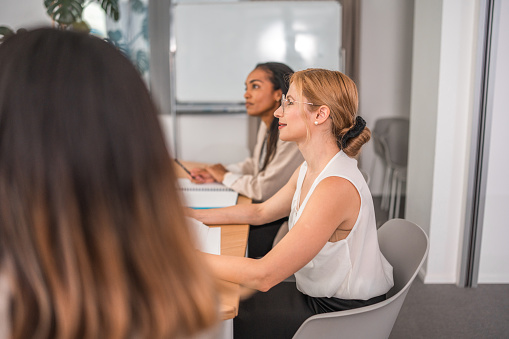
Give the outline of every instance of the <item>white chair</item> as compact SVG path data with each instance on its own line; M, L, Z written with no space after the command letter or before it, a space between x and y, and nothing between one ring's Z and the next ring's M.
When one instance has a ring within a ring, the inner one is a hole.
M399 217L401 204L402 188L406 183L407 175L407 171L406 167L404 168L397 168L393 170L390 200L390 203L388 219L393 219L391 218Z
M389 219L400 216L399 215L402 187L406 182L406 171L408 155L409 119L402 117L391 117L387 118L381 118L376 121L372 133L372 139L374 143L375 154L379 157L383 165L383 181L381 206L382 210L389 211ZM371 176L373 176L376 162L374 161L371 168Z
M384 135L380 136L380 143L384 150L385 160L386 165L390 174L387 178L387 184L390 183L389 206L389 211L388 220L399 216L400 204L402 191L402 187L406 182L406 178L408 158L409 120L405 118L392 118L387 124Z
M388 339L405 298L411 285L424 262L428 252L429 244L428 237L420 227L409 221L402 219L392 219L383 224L378 230L378 238L381 251L394 268L394 286L387 294L386 300L376 304L351 310L327 313L315 315L307 319L300 327L292 339L333 339L342 338L362 339L366 338L373 339Z
M389 183L391 175L390 170L386 161L386 151L384 146L382 142L383 137L387 134L387 130L389 125L393 118L381 118L376 121L374 127L372 131L372 138L374 147L374 151L382 163L383 167L383 177L384 177L382 189L382 198L381 205L382 209L387 210L389 206L390 188ZM370 176L373 178L377 161L373 161L372 163Z

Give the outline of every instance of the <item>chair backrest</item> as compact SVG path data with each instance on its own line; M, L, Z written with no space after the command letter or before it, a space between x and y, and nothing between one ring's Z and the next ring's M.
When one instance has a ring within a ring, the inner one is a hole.
M384 128L385 126L384 133L379 137L380 147L384 148L384 152L386 159L386 163L393 168L399 167L400 168L406 168L408 160L409 127L409 119L405 118L392 118L385 121Z
M427 255L429 244L428 238L424 231L417 225L405 219L391 219L382 225L378 230L378 238L380 249L385 258L393 265L394 286L387 294L387 298L389 299L410 284L415 278Z
M394 118L380 118L376 120L374 127L372 131L372 139L374 143L374 148L375 154L379 156L383 161L386 161L385 157L385 149L381 141L383 137L387 134L388 126Z
M322 339L335 338L371 338L388 338L409 289L427 255L429 245L427 236L421 228L413 223L402 219L391 219L379 228L378 233L379 245L383 254L393 267L394 281L394 286L387 294L387 299L377 304L346 311L333 312L315 315L307 319L300 327L293 338L300 339L318 338Z

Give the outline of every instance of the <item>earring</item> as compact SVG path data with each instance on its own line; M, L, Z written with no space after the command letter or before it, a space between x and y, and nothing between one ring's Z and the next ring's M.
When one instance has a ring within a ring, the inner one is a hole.
M318 125L318 121L315 121L314 124L316 127Z

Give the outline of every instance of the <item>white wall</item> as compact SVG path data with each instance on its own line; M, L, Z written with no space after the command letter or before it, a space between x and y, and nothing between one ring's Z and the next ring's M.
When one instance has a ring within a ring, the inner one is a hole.
M249 120L247 114L219 114L215 115L199 114L190 114L177 117L177 142L178 148L176 153L180 159L199 162L228 164L238 162L242 160L250 155L250 149L248 144L249 126ZM166 113L160 116L166 136L167 144L170 150L173 150L173 128L172 117Z
M398 116L409 117L410 113L411 63L412 59L413 1L403 0L362 0L361 5L360 54L359 81L358 85L359 95L359 113L366 120L368 127L373 128L377 118ZM373 143L371 142L364 146L361 154L360 167L371 175L370 188L373 195L381 195L383 178L382 162L374 153Z
M405 217L419 225L430 235L430 223L434 160L437 117L438 98L439 66L442 4L441 0L427 1L416 0L415 5L413 49L413 58L411 92L410 127L408 170L406 197Z
M43 0L2 0L0 14L0 26L7 26L12 29L27 28L51 24L51 20L47 14L43 5Z
M507 227L509 220L509 181L508 177L509 169L509 160L507 148L509 144L509 135L507 131L509 124L509 116L508 112L509 102L509 40L506 35L509 30L509 0L501 0L501 10L496 12L500 20L500 25L495 33L497 48L494 58L493 68L492 97L492 117L486 195L480 259L478 283L509 283L509 247L506 242L509 237L509 227Z
M476 0L445 0L443 4L438 110L437 129L430 236L432 240L428 262L426 282L456 282L461 252L461 236L465 223L465 205L467 190L468 165L470 149L471 117L473 110L473 98L474 70L476 45L478 13Z
M457 278L461 233L464 226L468 155L470 142L469 138L473 99L474 61L478 14L477 1L447 0L416 0L416 11L412 89L410 151L408 174L406 218L415 222L427 230L430 240L430 249L426 267L425 283L455 283Z

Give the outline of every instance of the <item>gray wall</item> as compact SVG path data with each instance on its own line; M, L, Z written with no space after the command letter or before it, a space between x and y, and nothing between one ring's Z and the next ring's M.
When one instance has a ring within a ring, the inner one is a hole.
M360 48L359 85L359 112L367 122L368 127L373 128L377 119L385 117L410 117L410 102L413 25L414 10L413 1L403 0L362 0L361 5ZM373 143L369 142L362 150L360 161L361 168L370 174L371 178L370 187L373 195L381 195L383 174L381 160L374 154Z
M51 23L49 16L45 13L45 9L43 5L43 0L1 0L0 21L0 25L4 26L8 26L14 29L23 28L28 28L41 25L47 25Z

